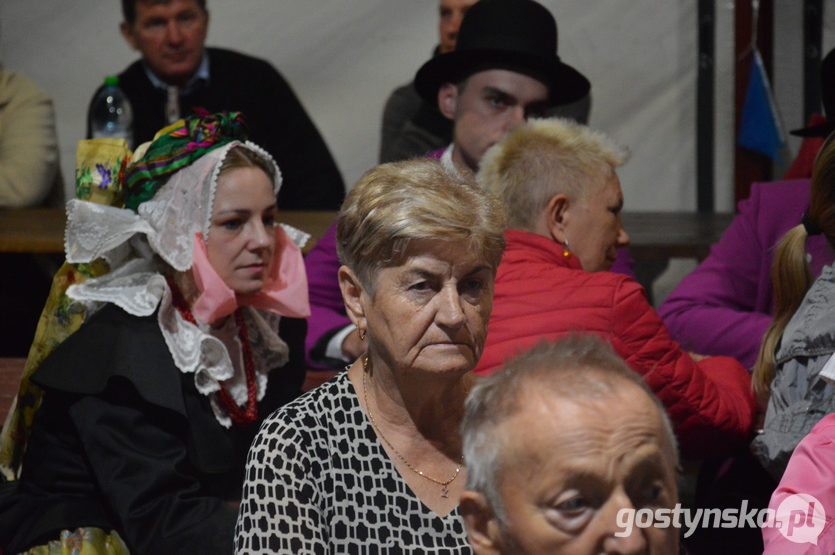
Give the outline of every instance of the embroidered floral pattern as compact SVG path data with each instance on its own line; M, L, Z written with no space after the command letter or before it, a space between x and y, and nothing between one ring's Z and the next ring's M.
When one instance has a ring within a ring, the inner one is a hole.
M109 266L104 260L98 259L84 264L64 264L55 277L36 331L35 339L29 353L17 396L4 424L0 440L0 472L8 481L17 478L34 416L39 406L43 392L29 381L29 377L52 351L79 327L87 315L84 306L73 302L65 293L71 285L82 283L87 279L101 276L109 272ZM111 139L80 141L77 154L76 191L78 198L112 206L121 206L121 189L117 178L125 163L131 159L126 141Z
M87 527L77 529L73 531L63 530L60 534L60 539L52 541L45 545L35 547L21 555L130 555L128 549L119 535L114 531L109 534L98 528Z
M113 139L98 139L79 142L77 158L76 177L76 198L111 206L122 206L122 190L119 177L125 166L130 160L130 152L125 141Z
M94 176L93 181L97 184L99 189L107 189L109 185L113 182L112 177L112 169L108 168L106 164L100 164L96 163L96 169L98 172L98 176Z

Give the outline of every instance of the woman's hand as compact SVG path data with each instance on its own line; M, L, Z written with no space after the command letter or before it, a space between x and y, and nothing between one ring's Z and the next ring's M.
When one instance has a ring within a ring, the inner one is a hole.
M342 344L342 351L345 357L353 361L359 358L367 349L368 345L367 340L359 338L359 334L357 329L354 329L351 333L346 336Z

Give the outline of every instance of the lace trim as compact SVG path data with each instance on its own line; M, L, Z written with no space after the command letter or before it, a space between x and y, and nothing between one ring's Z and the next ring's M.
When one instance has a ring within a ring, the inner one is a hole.
M222 341L211 335L209 326L202 323L199 327L185 321L173 305L171 292L161 272L142 271L123 276L111 274L70 287L66 293L77 302L83 303L91 313L101 307L104 302L112 302L131 314L138 316L149 316L159 306L158 321L164 338L176 366L181 372L194 375L194 383L199 393L209 397L215 417L222 426L230 428L232 421L214 397L223 385L239 405L247 402L246 381L242 364L235 365ZM289 359L289 347L277 334L280 316L261 312L249 307L242 307L247 321L251 346L254 357L257 382L257 400L262 400L266 392L269 372L286 364ZM152 265L154 261L134 260L119 270Z
M107 302L114 303L130 314L147 317L159 308L158 317L161 330L177 367L184 373L193 373L198 392L211 397L227 381L226 387L234 399L242 404L247 400L242 364L238 373L223 343L210 335L208 326L203 329L184 321L171 303L171 294L163 275L171 270L188 271L193 264L194 234L204 228L206 236L214 198L217 178L224 158L233 146L242 145L264 157L275 167L274 192L281 187L281 173L272 157L257 145L235 141L222 149L210 152L173 175L154 197L140 205L137 212L74 199L67 206L68 223L65 235L65 249L69 263L87 263L102 257L110 264L110 273L72 286L66 291L69 298L86 306L89 315ZM251 345L255 358L259 400L263 398L269 370L287 364L289 347L277 336L279 315L261 316L255 309L247 308L245 312ZM310 236L305 233L282 224L289 237L301 248ZM231 426L231 421L220 406L212 400L215 417L225 426ZM242 379L243 389L239 388L238 378Z

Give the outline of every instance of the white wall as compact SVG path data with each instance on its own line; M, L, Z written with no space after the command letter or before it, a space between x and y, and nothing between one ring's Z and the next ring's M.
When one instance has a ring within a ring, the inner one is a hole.
M417 68L427 59L436 41L436 0L235 0L209 0L211 19L208 44L234 48L270 60L291 83L327 141L349 186L377 160L381 108L391 88L410 80ZM559 20L561 58L587 75L594 87L591 125L606 131L630 148L634 156L621 173L627 209L695 209L695 148L696 0L543 0ZM0 5L0 58L8 69L22 71L44 87L55 99L64 178L73 176L75 141L83 137L87 103L104 75L121 72L135 57L118 34L119 4L116 0L73 0L69 2L18 0L1 0ZM722 183L717 197L730 200L729 183ZM718 156L719 172L727 176L727 157ZM721 121L719 133L733 131Z

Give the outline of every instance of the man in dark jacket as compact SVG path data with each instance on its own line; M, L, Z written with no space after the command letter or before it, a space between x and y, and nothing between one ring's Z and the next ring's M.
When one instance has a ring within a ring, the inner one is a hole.
M142 59L134 63L119 75L119 85L130 101L133 113L133 147L152 139L157 131L183 117L190 115L194 108L204 108L210 112L241 111L247 124L251 140L268 151L275 159L281 170L284 182L278 198L279 208L285 210L337 210L345 197L343 181L327 146L287 82L268 62L225 49L204 48L210 18L204 0L122 0L124 20L119 28L130 46L141 53Z

